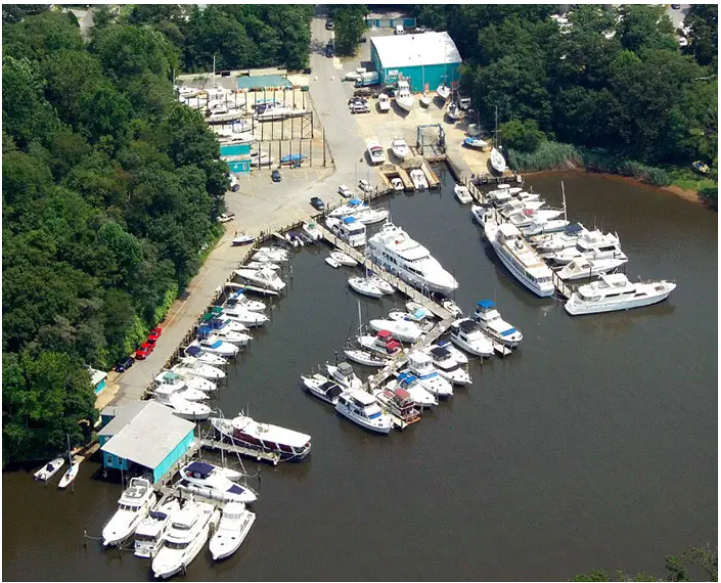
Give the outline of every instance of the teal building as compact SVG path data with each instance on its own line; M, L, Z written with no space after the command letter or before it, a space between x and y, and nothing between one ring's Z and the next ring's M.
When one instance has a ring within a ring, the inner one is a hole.
M231 172L237 174L249 174L251 170L251 159L250 155L251 147L251 143L238 144L224 145L220 146L220 150L221 158L226 161Z
M461 57L453 41L447 32L428 32L420 34L408 34L388 36L376 36L371 38L371 59L380 76L381 83L391 85L402 79L409 81L411 91L416 92L427 90L433 93L439 85L443 84L454 88L460 80Z

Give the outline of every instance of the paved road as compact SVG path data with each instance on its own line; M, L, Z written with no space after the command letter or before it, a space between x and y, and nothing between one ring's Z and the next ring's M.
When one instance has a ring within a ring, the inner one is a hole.
M691 5L689 4L681 4L679 9L675 9L671 8L671 5L668 5L667 10L668 15L671 20L673 24L675 29L683 28L684 20L686 15L690 9Z

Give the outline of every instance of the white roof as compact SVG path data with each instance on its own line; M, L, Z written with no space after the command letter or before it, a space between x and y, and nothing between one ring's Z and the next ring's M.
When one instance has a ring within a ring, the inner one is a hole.
M383 68L461 63L462 59L453 41L447 32L426 32L428 33L371 37L371 43L375 47Z
M518 236L519 238L521 234L517 227L509 223L501 223L498 227L498 229L504 236L509 237L513 237Z
M352 392L349 396L357 401L362 404L367 406L376 403L376 400L374 396L367 392L362 390L357 390Z

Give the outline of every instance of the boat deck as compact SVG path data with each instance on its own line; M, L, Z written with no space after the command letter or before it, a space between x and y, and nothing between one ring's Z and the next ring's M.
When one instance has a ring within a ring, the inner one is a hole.
M277 296L280 294L276 291L251 285L237 283L233 282L226 282L224 287L228 288L251 292L267 296Z

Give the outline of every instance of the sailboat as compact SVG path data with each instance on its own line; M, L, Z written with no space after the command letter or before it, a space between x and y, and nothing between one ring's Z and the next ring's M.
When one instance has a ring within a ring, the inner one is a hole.
M503 155L500 151L501 147L498 137L498 118L497 105L495 111L495 125L494 146L491 151L490 158L490 162L493 169L501 175L506 169L506 161Z
M422 67L422 82L423 92L419 100L422 107L427 108L431 102L431 98L428 93L425 82L424 71L424 67Z

